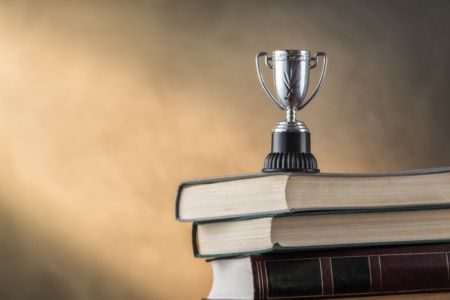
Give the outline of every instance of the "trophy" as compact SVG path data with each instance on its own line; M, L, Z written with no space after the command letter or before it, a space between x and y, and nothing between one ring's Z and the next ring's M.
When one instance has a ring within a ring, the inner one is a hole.
M312 173L319 172L316 159L311 152L310 141L310 133L308 128L305 123L296 120L296 112L304 108L316 95L325 77L327 66L327 55L323 52L318 52L312 55L309 51L301 50L277 50L272 52L272 58L265 52L259 52L256 56L256 67L259 81L268 98L277 106L282 110L286 112L286 120L278 123L272 132L272 146L271 151L266 158L264 164L263 172L305 172ZM269 68L273 70L273 80L276 97L270 92L262 75L259 63L261 57L264 57L265 65ZM317 66L320 57L322 60L322 70L317 84L309 97L307 95L309 82L310 70Z

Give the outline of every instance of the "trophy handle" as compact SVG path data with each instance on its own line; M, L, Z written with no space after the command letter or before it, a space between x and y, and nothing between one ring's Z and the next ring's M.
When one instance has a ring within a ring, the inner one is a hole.
M314 62L310 67L311 69L317 66L317 63L318 57L322 56L323 57L322 68L321 74L318 82L311 95L310 96L299 108L300 109L304 108L316 95L324 80L327 68L328 59L326 53L322 52L318 52L313 55L312 60Z
M266 66L270 68L271 69L273 69L273 65L270 64L271 59L266 52L258 52L256 56L256 65L257 73L259 80L260 84L268 98L277 106L282 110L284 111L285 109L276 99L271 93L268 88L266 84L260 69L259 58L263 56L264 56Z

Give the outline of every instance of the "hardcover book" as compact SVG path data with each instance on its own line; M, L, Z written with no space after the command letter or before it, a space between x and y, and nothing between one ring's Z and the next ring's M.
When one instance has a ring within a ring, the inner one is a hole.
M306 214L227 221L193 224L193 239L194 255L202 257L218 257L278 251L307 250L316 250L326 248L358 247L373 245L406 244L450 242L450 208L442 209L392 211L380 212L366 212Z
M208 299L327 299L354 296L360 296L433 292L450 292L450 270L449 266L450 252L450 243L440 245L404 246L315 252L255 255L228 259L218 259L210 261L213 269L214 278L213 283ZM450 294L446 294L446 299L450 299Z
M315 174L283 173L263 173L185 181L180 185L177 193L176 216L179 221L206 221L224 219L249 218L299 212L320 212L350 210L394 209L408 207L444 207L450 205L450 166L445 168L425 169L389 173L345 174L319 173Z

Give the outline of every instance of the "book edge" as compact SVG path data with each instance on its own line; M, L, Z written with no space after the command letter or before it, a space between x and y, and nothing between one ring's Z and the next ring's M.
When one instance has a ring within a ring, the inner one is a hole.
M199 253L198 244L198 239L197 234L198 228L198 223L194 221L192 228L192 245L194 256L194 257L198 258L202 258L219 257L216 255L202 255ZM258 254L267 253L268 250L272 250L273 248L274 247L271 248L258 251L253 251L250 253L254 254ZM222 257L226 257L235 256L233 257L240 256L246 256L246 254L242 255L237 252L236 253L226 254L227 255ZM248 252L244 252L242 253L246 253Z
M259 255L259 254L276 253L304 252L317 251L329 251L349 249L354 249L374 247L397 246L417 246L431 244L445 244L450 243L450 239L440 239L436 240L423 240L407 241L385 242L363 243L347 244L333 245L311 246L298 246L288 247L282 246L278 244L274 244L272 248L254 251L250 251L231 253L222 253L203 255L197 252L193 254L196 258L215 259L221 259L237 257Z
M255 173L250 173L248 174L237 175L223 176L213 177L194 179L186 180L181 182L178 187L177 190L175 202L175 216L178 221L184 222L195 221L190 219L182 219L180 216L180 212L179 208L180 208L181 195L183 191L187 186L208 184L220 182L232 181L234 180L249 179L254 178L271 176L278 175L287 175L285 174L277 174Z

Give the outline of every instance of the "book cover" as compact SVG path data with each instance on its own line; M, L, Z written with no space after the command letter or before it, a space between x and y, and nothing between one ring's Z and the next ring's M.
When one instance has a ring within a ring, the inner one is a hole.
M254 299L325 299L360 296L436 292L450 291L450 244L442 244L440 245L426 245L387 247L377 247L361 249L295 253L250 255L253 277Z

